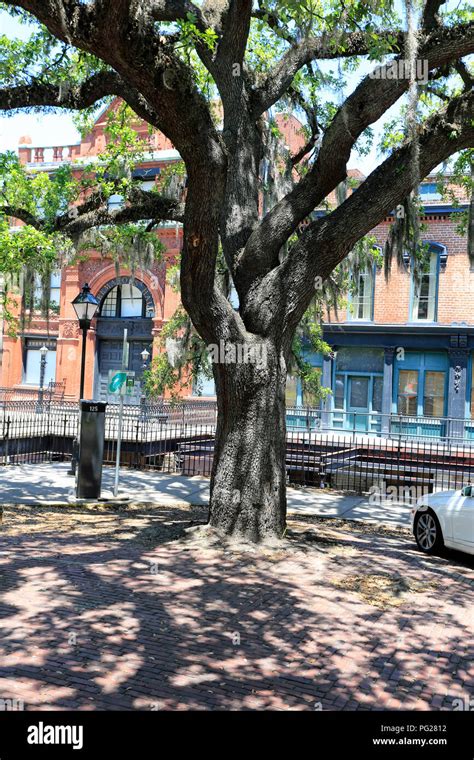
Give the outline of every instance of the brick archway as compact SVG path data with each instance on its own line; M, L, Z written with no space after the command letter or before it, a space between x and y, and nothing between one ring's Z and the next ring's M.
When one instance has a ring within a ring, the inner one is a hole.
M133 277L134 285L141 290L145 298L147 305L147 311L149 306L153 311L154 320L162 321L164 308L164 291L159 275L148 271L140 271L139 275ZM132 273L126 267L122 268L118 276L114 265L109 264L97 272L94 276L90 276L88 280L89 284L94 295L101 301L113 287L123 284L128 284L132 278Z
M120 306L116 316L102 316L100 312L96 322L95 366L94 371L94 397L106 401L107 378L110 370L115 370L122 366L123 350L123 329L127 327L129 348L127 368L135 372L137 393L126 402L133 404L139 403L140 395L140 378L143 371L141 353L145 348L153 355L153 334L155 318L155 304L151 290L142 279L134 277L131 284L131 274L121 274L111 277L109 272L107 277L103 272L101 279L97 278L95 283L94 294L102 307L107 296L116 288L132 284L140 291L142 298L141 316L119 316Z
M117 286L130 284L130 276L126 275L123 275L107 281L95 295L101 305L108 294L112 290ZM155 306L153 297L147 286L143 281L134 278L133 285L140 290L145 301L146 307L147 317L154 318L155 314Z

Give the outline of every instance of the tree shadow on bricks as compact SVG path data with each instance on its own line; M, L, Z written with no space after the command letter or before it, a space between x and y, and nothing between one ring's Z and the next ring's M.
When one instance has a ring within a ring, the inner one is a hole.
M192 540L168 541L169 534L149 533L154 521L185 523L190 514L168 509L161 515L92 515L91 521L76 518L69 530L62 516L62 530L49 530L6 536L1 568L10 577L3 599L7 613L0 620L3 653L0 662L0 696L23 698L27 707L90 709L377 709L396 707L434 708L444 689L455 695L464 688L470 605L463 576L450 579L438 566L426 568L406 554L404 539L349 534L340 529L340 541L308 543L306 551L296 544L291 551L275 549L256 553L234 551L224 546L206 546ZM440 583L406 595L399 606L377 607L357 591L338 585L344 578L366 574L368 558L371 574L395 573L412 577L421 572L426 583ZM457 649L459 662L454 670L450 650ZM93 521L99 522L98 535L93 528Z

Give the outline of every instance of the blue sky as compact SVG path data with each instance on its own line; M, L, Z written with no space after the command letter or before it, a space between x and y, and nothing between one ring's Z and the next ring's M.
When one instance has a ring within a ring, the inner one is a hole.
M29 135L35 145L42 145L46 146L74 144L79 141L79 135L72 122L72 116L66 113L62 114L24 114L18 113L11 116L0 115L0 151L17 149L19 137L23 135ZM386 113L381 121L372 126L375 133L374 146L368 156L360 157L354 154L349 164L350 168L357 167L367 175L381 160L377 154L376 145L384 122L397 114L400 104L396 105ZM0 32L10 37L28 38L32 28L21 24L4 12L0 12ZM352 91L360 80L373 66L364 63L357 73L349 77L346 95Z
M23 114L19 113L12 116L6 116L4 111L0 117L0 151L11 150L17 150L19 135L30 135L34 143L41 145L69 144L77 142L79 138L78 132L73 126L71 116L66 114ZM17 37L23 39L27 39L31 33L31 27L21 24L4 12L0 12L0 33L12 38Z

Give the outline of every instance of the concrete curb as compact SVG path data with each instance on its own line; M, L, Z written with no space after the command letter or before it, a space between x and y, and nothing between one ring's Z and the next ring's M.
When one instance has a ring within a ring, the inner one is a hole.
M121 508L125 509L130 508L134 509L141 508L157 508L159 509L181 507L197 507L207 508L207 505L197 504L185 501L180 501L164 503L152 502L135 502L122 500L90 501L35 501L31 501L18 503L14 502L0 504L0 513L6 508L39 507L70 508L84 507L85 508L106 508L117 509Z

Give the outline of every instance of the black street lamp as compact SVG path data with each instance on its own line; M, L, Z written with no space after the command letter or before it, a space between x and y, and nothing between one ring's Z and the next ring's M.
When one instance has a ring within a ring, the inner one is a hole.
M145 348L140 355L142 359L143 364L142 365L142 375L147 370L148 364L148 360L150 356L150 352ZM141 379L141 395L140 400L142 415L144 414L144 409L146 402L146 398L144 388L143 376Z
M44 385L44 381L46 368L46 364L48 349L46 345L44 345L39 349L40 357L40 379L39 383L38 404L38 410L39 412L43 411Z
M90 328L91 322L96 313L99 306L99 302L91 292L88 284L86 282L81 291L72 302L75 311L82 331L82 347L81 370L80 390L79 399L83 399L84 391L85 364L86 352L86 344L87 332Z
M87 332L90 328L91 322L97 311L99 306L99 302L91 292L88 283L85 283L81 291L72 302L75 311L78 319L80 328L82 331L82 347L81 368L80 387L79 400L83 399L84 393L85 367ZM71 468L68 473L75 476L79 445L78 439L74 439L71 463Z
M150 356L150 353L146 348L140 353L143 363L142 368L144 372L147 368L147 363Z

